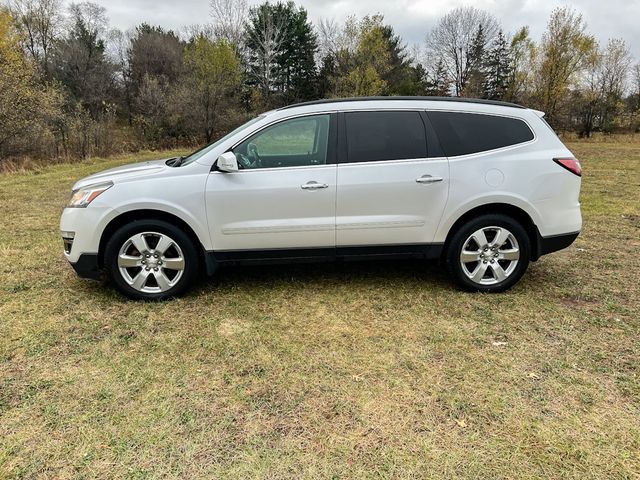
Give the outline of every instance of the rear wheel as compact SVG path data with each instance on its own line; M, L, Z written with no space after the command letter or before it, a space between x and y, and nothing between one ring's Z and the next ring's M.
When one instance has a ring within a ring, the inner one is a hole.
M460 227L454 234L449 242L445 253L447 268L455 283L468 290L495 292L504 291L517 283L527 269L530 258L530 241L527 233L520 223L508 216L500 214L486 214L470 221Z
M160 220L134 221L117 230L107 244L105 251L105 265L109 278L118 289L129 298L138 299L159 300L177 296L185 291L197 276L198 266L198 255L191 239L179 228Z

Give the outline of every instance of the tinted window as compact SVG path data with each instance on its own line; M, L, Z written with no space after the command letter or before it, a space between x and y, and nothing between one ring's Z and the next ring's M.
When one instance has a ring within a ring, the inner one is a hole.
M462 155L480 152L508 146L529 141L535 137L525 122L517 119L491 115L465 113L443 112L430 111L428 115L437 133L444 152L448 156Z
M297 166L303 166L325 164L327 157L328 136L330 120L330 115L317 115L282 121L257 133L246 140L233 149L241 169L267 168Z
M351 112L345 114L346 126L346 137L349 162L356 162L389 160L423 158L427 157L427 147L424 124L418 112L393 111L391 112Z

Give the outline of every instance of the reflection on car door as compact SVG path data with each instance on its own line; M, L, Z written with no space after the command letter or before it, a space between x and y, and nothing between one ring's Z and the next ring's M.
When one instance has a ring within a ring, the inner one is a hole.
M425 114L417 111L364 111L341 113L338 159L336 222L336 246L428 244L432 242L446 203L449 184L449 169L447 159L440 155L433 157L428 154L427 135Z

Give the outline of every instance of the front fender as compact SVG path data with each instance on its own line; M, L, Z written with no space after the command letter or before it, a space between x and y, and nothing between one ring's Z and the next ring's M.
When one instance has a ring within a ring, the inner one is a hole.
M174 203L169 203L165 201L160 202L151 198L142 198L135 202L122 204L115 207L117 214L112 219L118 218L117 216L143 210L147 210L157 211L175 216L188 225L196 235L203 246L208 250L212 250L207 224L200 219L206 219L204 205L195 209L189 209Z

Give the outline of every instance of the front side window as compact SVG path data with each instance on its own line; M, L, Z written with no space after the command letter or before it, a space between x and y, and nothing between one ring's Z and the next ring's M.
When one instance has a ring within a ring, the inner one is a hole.
M262 130L241 143L233 149L240 169L250 169L322 165L327 163L327 154L330 119L330 114L324 114L297 118L283 121Z
M534 138L532 131L524 121L518 119L493 115L456 112L429 111L428 115L438 136L445 153L448 157L477 153L527 142Z
M369 111L367 112L349 112L345 114L348 162L360 162L411 159L427 158L427 144L425 127L419 112L411 111Z

